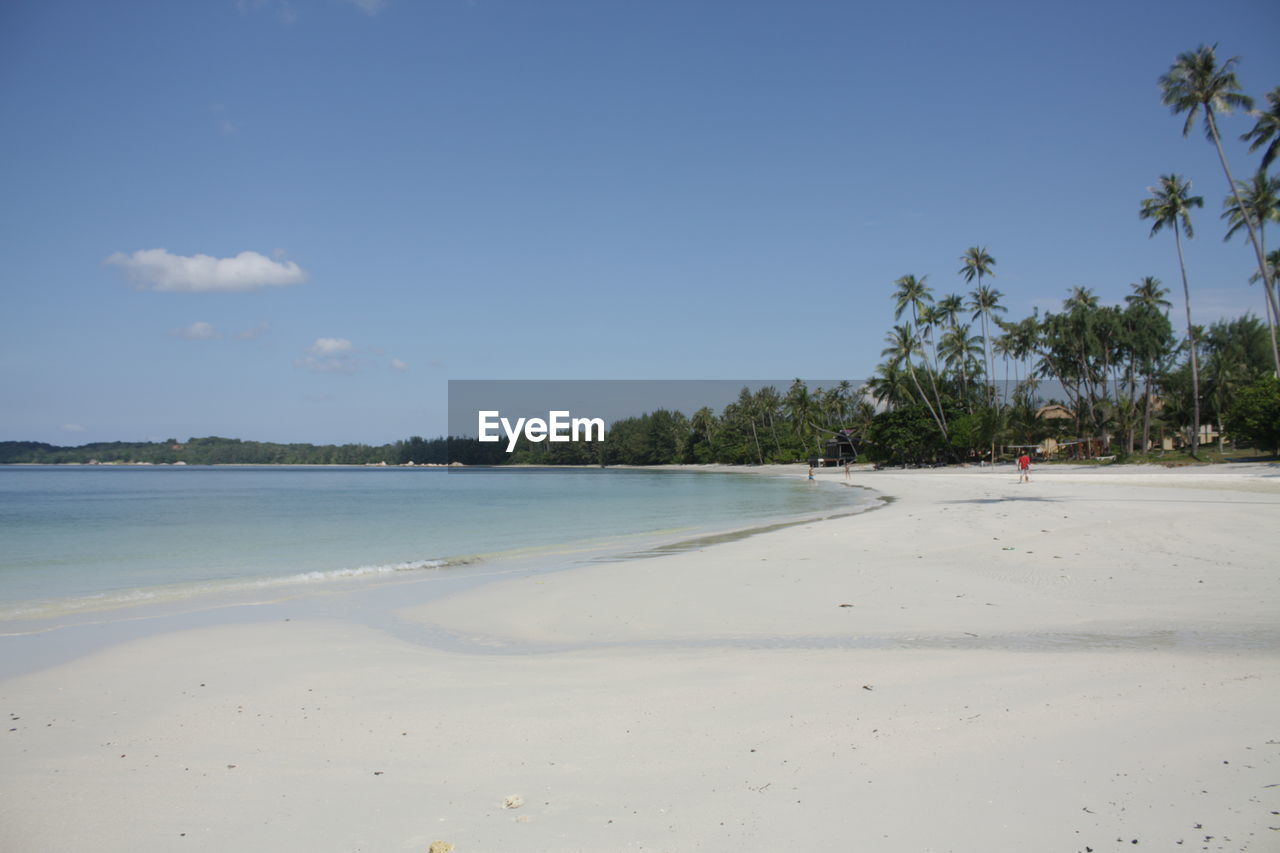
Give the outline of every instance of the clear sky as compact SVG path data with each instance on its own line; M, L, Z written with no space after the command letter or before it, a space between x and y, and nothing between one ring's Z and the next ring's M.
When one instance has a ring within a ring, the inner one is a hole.
M970 245L988 248L1010 318L1057 307L1074 284L1117 303L1140 276L1159 276L1183 305L1172 237L1137 219L1138 205L1163 172L1183 173L1207 202L1186 251L1197 322L1263 309L1246 241L1223 244L1219 213L1227 188L1212 146L1161 105L1156 81L1180 52L1216 42L1255 99L1280 83L1280 5L1271 0L1123 2L836 2L832 0L84 0L6 0L0 4L0 279L0 438L65 443L218 435L258 440L375 443L444 432L447 378L737 378L870 375L892 322L892 281L904 274L927 275L936 293L966 292L958 258ZM1241 114L1222 121L1234 170L1244 178L1257 164L1238 138L1253 122Z

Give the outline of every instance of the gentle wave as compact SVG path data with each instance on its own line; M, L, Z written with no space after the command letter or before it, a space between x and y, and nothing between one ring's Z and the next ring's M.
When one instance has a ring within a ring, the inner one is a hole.
M118 609L142 605L174 602L211 594L232 594L284 589L314 584L373 578L401 573L426 571L471 564L478 561L473 557L451 559L429 559L319 571L310 571L284 576L230 579L176 584L58 599L26 601L14 606L0 608L0 621L24 621Z

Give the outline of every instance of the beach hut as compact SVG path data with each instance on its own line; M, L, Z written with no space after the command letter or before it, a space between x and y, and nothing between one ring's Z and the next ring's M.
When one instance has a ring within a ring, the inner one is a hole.
M810 464L816 467L835 466L856 462L858 454L852 431L848 429L843 429L836 432L824 442L822 456L809 459Z

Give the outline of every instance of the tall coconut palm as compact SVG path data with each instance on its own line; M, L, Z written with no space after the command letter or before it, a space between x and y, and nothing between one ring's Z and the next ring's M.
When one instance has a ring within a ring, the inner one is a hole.
M1249 182L1239 182L1234 193L1224 198L1222 218L1228 220L1230 227L1223 238L1227 241L1251 219L1257 227L1258 241L1265 253L1265 225L1268 221L1280 222L1280 177L1271 177L1260 169ZM1280 351L1277 347L1277 324L1280 320L1280 308L1271 287L1264 287L1267 317L1272 349L1273 361L1276 375L1280 375Z
M1145 276L1139 282L1130 284L1133 292L1124 298L1132 309L1144 309L1150 313L1135 334L1131 349L1140 360L1144 381L1143 399L1142 449L1145 453L1150 445L1150 430L1156 370L1162 341L1168 338L1167 310L1172 305L1165 297L1169 292L1157 277Z
M984 247L976 247L967 248L961 258L962 266L959 271L968 284L973 284L975 277L977 281L977 289L970 294L969 308L973 309L976 304L976 298L983 289L983 276L994 276L993 268L996 262ZM983 344L987 348L987 315L979 309L974 315L975 319L982 312ZM984 363L984 372L988 371L989 353L988 347L988 359Z
M1159 79L1163 102L1176 114L1187 113L1182 135L1187 136L1203 108L1206 136L1213 142L1233 196L1244 214L1242 218L1255 252L1257 267L1269 292L1272 284L1265 261L1265 254L1255 222L1241 199L1222 147L1215 114L1229 115L1235 108L1252 110L1253 100L1242 93L1233 69L1239 57L1233 57L1219 64L1215 54L1215 46L1202 45L1195 51L1180 54L1166 74Z
M988 321L997 313L1006 313L1006 308L998 302L1003 294L998 290L986 285L980 285L970 295L970 299L967 307L974 312L971 319L975 320L981 318L983 342L989 369L988 376L990 383L990 395L993 402L995 395L994 372L994 364L988 325Z
M1265 171L1280 153L1280 86L1265 95L1269 105L1268 110L1251 113L1256 119L1255 127L1241 136L1242 140L1251 142L1250 151L1254 151L1267 144L1259 168Z
M903 313L910 307L912 323L918 323L921 314L926 307L932 304L931 289L926 285L927 275L918 277L908 274L901 277L894 282L897 288L894 293L895 307L894 319L900 319Z
M1147 188L1152 195L1142 201L1139 217L1154 221L1149 236L1153 236L1167 226L1173 231L1184 289L1188 342L1192 372L1193 412L1192 451L1193 458L1198 453L1200 426L1200 405L1197 345L1191 319L1191 301L1181 242L1181 232L1189 239L1193 237L1193 230L1189 215L1190 209L1203 206L1203 197L1190 195L1191 182L1175 174L1161 175L1159 186Z
M968 380L970 375L975 374L983 356L983 349L979 342L979 336L969 336L970 327L966 324L960 324L950 329L942 336L939 347L940 356L946 361L947 365L958 373L963 394L968 395Z

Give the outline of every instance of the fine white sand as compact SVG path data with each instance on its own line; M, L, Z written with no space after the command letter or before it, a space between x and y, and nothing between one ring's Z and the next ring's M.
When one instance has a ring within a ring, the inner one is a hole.
M415 584L400 586L400 617L447 639L434 647L288 604L262 609L262 621L172 632L115 645L63 665L0 682L0 850L425 851L437 839L469 851L939 851L1280 850L1280 512L1280 467L1256 465L1170 470L1146 467L1040 468L1021 486L1010 468L854 473L853 482L895 498L883 508L667 556L515 577L442 600L415 604ZM815 489L844 484L844 472L833 469Z

